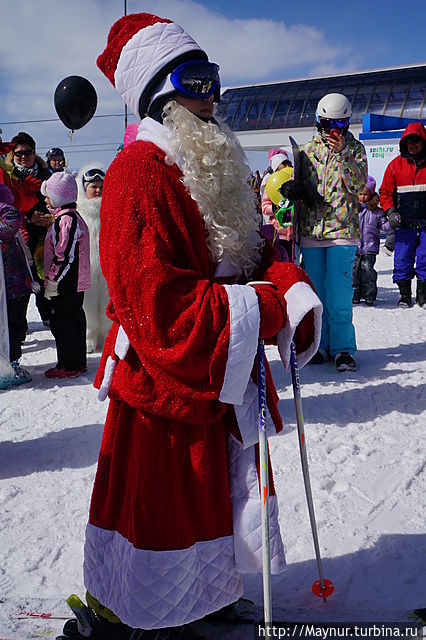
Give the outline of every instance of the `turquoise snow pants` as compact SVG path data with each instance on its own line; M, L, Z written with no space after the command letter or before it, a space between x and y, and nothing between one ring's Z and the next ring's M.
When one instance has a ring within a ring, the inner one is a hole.
M352 321L352 299L353 295L352 282L352 271L356 246L339 246L312 248L302 248L303 259L302 266L310 278L323 305L322 326L320 346L333 357L340 352L347 352L353 355L356 350L355 330Z

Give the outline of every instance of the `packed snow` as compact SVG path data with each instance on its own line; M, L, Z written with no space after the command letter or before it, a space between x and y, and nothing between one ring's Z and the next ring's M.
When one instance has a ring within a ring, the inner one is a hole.
M283 371L275 347L268 348L268 356L280 399L280 410L285 422L284 434L269 440L279 502L281 526L289 569L272 580L273 607L277 619L349 621L406 621L409 609L426 606L425 453L426 396L425 389L426 350L425 333L426 308L397 308L398 291L392 283L392 258L381 253L377 260L379 296L375 307L354 307L358 349L358 371L338 374L333 363L305 367L300 373L311 480L325 577L334 581L335 592L325 603L313 595L310 588L318 576L302 478L290 374ZM19 640L35 637L54 637L62 628L63 620L16 619L19 610L67 614L65 598L73 592L84 597L82 569L84 532L107 404L98 402L92 383L100 355L89 355L87 375L67 381L46 380L44 370L56 363L54 340L49 330L44 328L31 301L29 330L21 363L30 370L34 382L0 393L1 436L0 447L1 559L0 574L0 639ZM245 596L262 604L262 576L245 576ZM220 636L234 638L253 637L246 629L228 628Z

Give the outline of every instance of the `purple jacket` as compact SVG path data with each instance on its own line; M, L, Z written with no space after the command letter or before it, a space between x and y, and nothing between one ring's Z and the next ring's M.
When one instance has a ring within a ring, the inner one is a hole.
M4 269L6 292L7 299L14 299L31 294L32 288L32 283L24 251L23 245L18 234L23 218L23 214L12 206L5 203L0 203L0 240Z
M392 230L382 209L378 207L379 199L378 195L374 194L371 200L366 205L362 204L359 213L359 237L357 253L362 255L371 254L378 254L380 246L380 230L388 232Z
M88 227L76 209L66 208L59 208L54 210L54 221L46 236L44 251L45 279L57 282L59 293L72 292L80 292L90 289L90 243Z

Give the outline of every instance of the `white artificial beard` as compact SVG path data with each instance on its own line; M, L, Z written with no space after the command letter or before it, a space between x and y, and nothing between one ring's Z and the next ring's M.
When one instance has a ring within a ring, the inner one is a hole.
M177 163L183 172L183 183L197 204L207 230L207 246L213 260L218 263L224 262L232 266L233 275L238 276L243 274L248 278L254 273L260 262L262 247L264 243L258 232L260 224L253 192L247 182L250 172L243 150L229 128L223 123L202 120L174 101L170 101L165 105L163 122L164 126L172 132L170 143L171 149L166 158L168 164Z

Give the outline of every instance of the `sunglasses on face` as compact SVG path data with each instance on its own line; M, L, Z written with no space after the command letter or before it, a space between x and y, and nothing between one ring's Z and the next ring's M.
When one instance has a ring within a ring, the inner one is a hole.
M18 157L29 157L34 154L34 151L27 149L29 150L22 150L14 151L14 155Z

